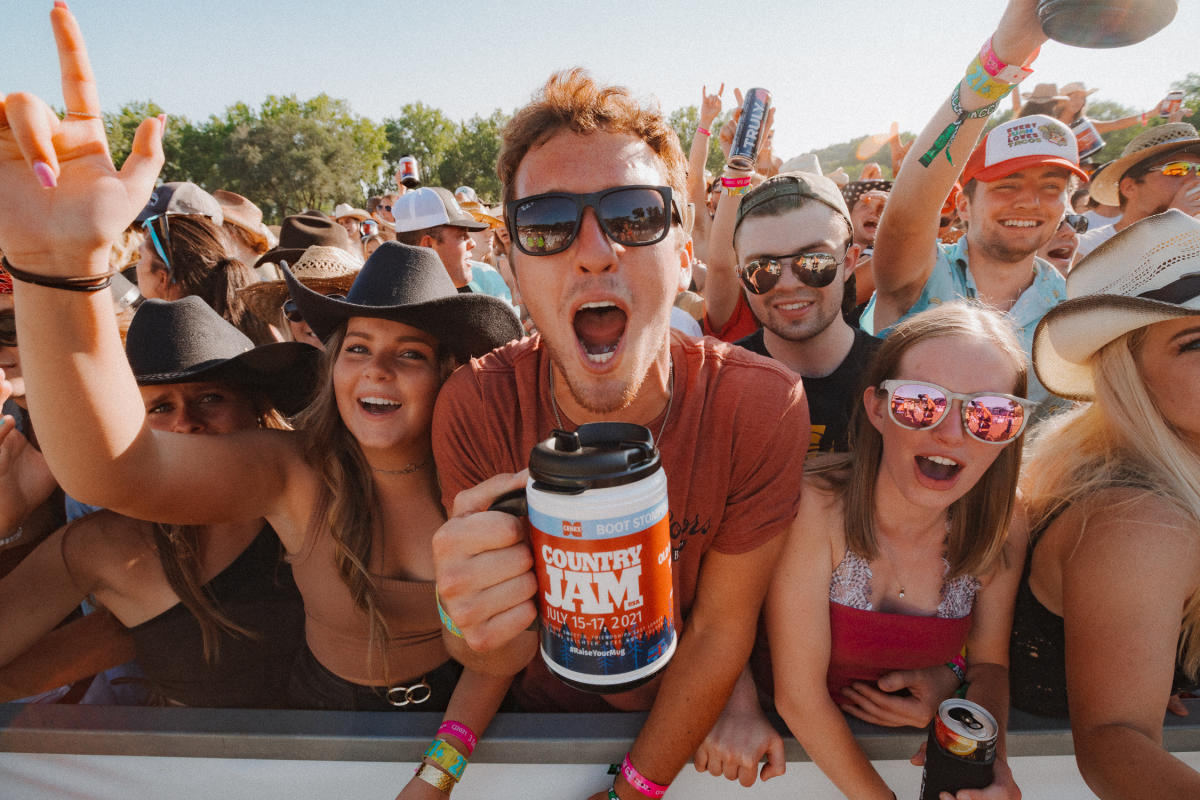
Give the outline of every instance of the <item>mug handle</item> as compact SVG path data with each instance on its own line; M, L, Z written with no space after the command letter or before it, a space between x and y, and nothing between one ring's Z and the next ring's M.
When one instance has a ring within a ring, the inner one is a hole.
M519 517L528 516L528 508L526 492L526 488L523 487L506 492L498 497L489 507L488 511L501 511Z

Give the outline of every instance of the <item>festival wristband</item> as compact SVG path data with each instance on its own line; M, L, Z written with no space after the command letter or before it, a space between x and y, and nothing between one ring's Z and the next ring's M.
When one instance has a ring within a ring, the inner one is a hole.
M1005 97L1015 88L1015 84L1007 83L988 75L981 64L977 56L967 68L965 79L967 86L975 93L987 100L999 100Z
M727 189L742 188L748 187L750 183L750 177L748 176L732 177L723 176L721 179L722 186Z
M960 653L952 660L944 665L951 670L958 678L960 685L967 682L965 667L965 660Z
M698 126L696 130L697 133L701 134L706 137L711 137L711 132L707 129L703 127Z
M467 765L467 758L445 740L441 739L434 739L422 756L429 759L437 765L441 767L456 780L460 780Z
M620 800L619 796L616 792L614 788L609 788L608 791L606 800Z
M656 783L643 776L632 764L627 752L621 766L621 774L634 789L643 795L657 800L665 794L669 786Z
M1000 60L992 46L992 37L988 37L981 49L977 59L988 75L1002 83L1016 85L1034 72L1030 67L1040 51L1040 47L1034 50L1022 65L1009 65Z
M459 638L463 638L463 633L444 610L440 602L436 587L435 588L435 603L442 623L447 630L453 635Z
M950 156L949 149L957 135L962 124L968 119L985 119L991 115L999 105L999 100L980 108L969 112L962 108L960 102L960 86L956 84L950 98L951 109L957 115L955 120L948 125L937 138L928 151L920 157L919 161L923 166L928 167L937 155L944 150L947 161L953 165L953 161Z
M466 751L465 755L469 757L477 745L477 736L471 728L464 724L453 720L447 720L442 723L437 732L438 737L447 733L453 735L460 740L465 745Z
M450 775L434 766L427 764L421 764L416 773L416 777L437 789L449 794L456 784L456 780Z

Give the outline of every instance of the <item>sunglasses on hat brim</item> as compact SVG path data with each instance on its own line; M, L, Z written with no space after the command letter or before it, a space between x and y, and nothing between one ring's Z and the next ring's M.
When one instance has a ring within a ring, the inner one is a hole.
M887 395L889 417L897 426L910 430L931 430L948 418L952 401L959 400L964 431L977 440L989 444L1006 444L1016 439L1022 432L1035 405L1032 401L1008 394L995 392L982 392L967 394L955 393L933 383L911 380L884 380L878 388Z

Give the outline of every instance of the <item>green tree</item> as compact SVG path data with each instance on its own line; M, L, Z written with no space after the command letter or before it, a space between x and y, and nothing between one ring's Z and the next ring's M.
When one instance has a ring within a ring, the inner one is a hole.
M691 105L671 112L668 117L668 123L678 135L685 158L689 155L696 130L699 124L699 106ZM705 168L715 175L720 173L724 166L725 158L719 143L719 131L730 117L731 111L725 110L714 121L708 143L708 151Z
M480 197L494 203L499 201L502 189L496 170L501 141L501 132L510 117L497 108L492 114L486 117L475 116L458 127L455 137L448 147L439 166L440 185L452 190L460 185L471 185Z
M458 126L440 110L418 102L404 105L398 117L384 119L383 126L386 136L386 145L384 163L379 173L370 184L371 193L380 193L394 188L393 177L401 157L411 155L417 159L422 183L431 186L445 186L446 182L441 173L441 163L457 136Z
M210 124L219 131L224 126L228 131L216 172L218 186L243 194L259 204L267 218L275 221L306 208L330 209L336 202L349 201L358 204L364 202L369 183L378 175L388 142L382 127L351 112L346 102L323 94L302 102L294 96L268 97L256 113L241 104L228 108L225 121L213 120Z

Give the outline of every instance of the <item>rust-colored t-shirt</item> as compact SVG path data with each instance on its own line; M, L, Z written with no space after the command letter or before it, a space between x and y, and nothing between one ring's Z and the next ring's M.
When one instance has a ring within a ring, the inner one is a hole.
M706 313L701 320L701 326L705 335L712 336L726 342L735 342L756 332L760 327L759 323L753 314L743 292L739 290L734 312L721 328L715 328Z
M711 548L727 555L748 552L783 532L796 513L809 434L808 412L799 378L776 362L711 338L695 339L673 331L671 349L674 367L674 399L659 445L668 486L675 592L681 628L692 607L703 555ZM515 472L527 466L530 450L556 427L549 391L549 354L536 336L501 348L457 371L442 389L435 412L433 434L435 456L447 509L458 492L502 472ZM517 696L531 710L583 711L610 707L596 696L577 692L561 683L535 657L518 687ZM564 416L563 425L572 430L577 424ZM657 434L661 417L647 426ZM649 707L652 695L637 704Z

